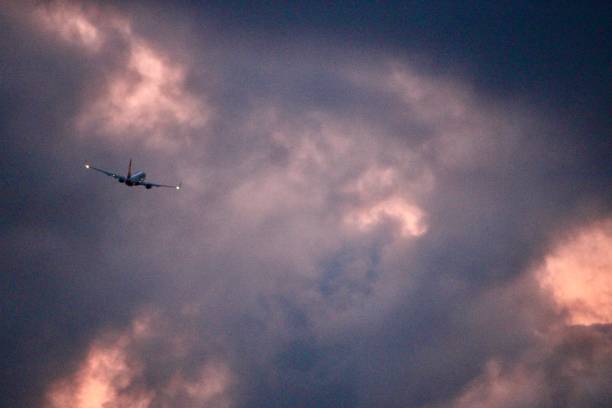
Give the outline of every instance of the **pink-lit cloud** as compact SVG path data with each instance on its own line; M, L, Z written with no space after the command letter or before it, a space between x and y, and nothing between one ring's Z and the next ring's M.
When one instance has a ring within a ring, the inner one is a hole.
M43 31L49 41L85 61L76 80L68 69L56 86L71 96L70 113L56 122L72 127L76 134L55 130L56 156L62 175L73 175L74 158L91 153L122 164L134 150L152 179L182 180L186 188L177 194L106 188L104 177L73 179L82 195L80 203L57 215L59 227L47 236L27 225L28 248L44 249L51 281L71 272L70 286L57 289L86 300L72 302L98 317L80 325L94 340L64 354L83 353L75 371L52 378L46 392L48 406L222 407L274 400L265 393L304 397L328 391L364 406L386 406L409 395L416 400L438 380L450 406L514 407L542 402L537 390L550 385L548 365L558 360L572 381L594 364L580 354L578 371L552 351L586 344L607 359L605 335L599 333L586 340L569 336L546 300L549 293L572 324L610 323L609 284L610 223L599 224L560 244L546 259L536 278L526 267L542 246L551 195L542 185L541 166L553 166L544 152L534 150L541 162L525 161L530 122L508 104L483 98L460 79L427 74L393 52L379 51L366 59L330 43L335 58L325 58L291 42L260 54L248 40L204 42L205 34L174 15L159 27L147 27L149 15L131 16L102 4L59 1L36 7L34 32ZM78 195L62 181L39 194L49 209ZM173 314L140 313L125 329L134 308L152 303L161 310L180 310ZM174 38L176 25L197 40L179 42ZM591 378L604 378L605 370L594 370ZM569 211L560 205L551 219ZM67 224L78 238L63 235ZM76 254L67 265L63 259L68 252ZM105 303L110 296L118 301L111 308Z
M138 376L142 374L142 365L129 358L127 347L148 329L143 326L147 323L140 321L135 323L131 330L111 339L96 341L92 344L88 352L77 371L68 378L57 380L50 387L47 397L49 408L71 407L78 408L94 408L108 406L145 408L149 406L153 395L149 392L140 392L128 395L124 392Z
M84 132L94 128L113 137L124 138L142 138L149 147L158 148L169 148L189 141L185 137L185 130L202 128L208 120L209 113L202 100L190 94L184 86L185 68L178 64L169 61L143 41L129 37L129 57L126 67L118 69L110 75L109 84L96 99L82 114L78 120L78 127Z
M452 404L452 408L517 408L537 405L546 400L544 379L542 373L536 372L525 366L504 367L497 361L491 360L486 365L481 375L470 383L463 392Z
M516 408L530 406L597 406L607 400L612 391L608 379L612 369L612 342L605 330L581 326L574 326L562 330L550 332L541 344L526 352L521 356L505 362L495 359L488 361L482 369L481 374L468 383L454 399L431 407L458 408Z
M100 50L105 40L104 32L96 25L95 20L98 14L94 8L82 6L77 3L65 1L58 1L51 3L39 6L34 12L35 21L46 31L55 34L64 41L84 49L90 52L96 52Z
M419 236L425 233L427 229L423 220L423 213L418 207L411 205L400 198L392 198L378 202L370 207L349 214L346 218L349 223L354 223L361 229L365 230L382 221L387 217L397 220L401 225L401 234L404 236Z
M189 341L184 341L185 334L170 331L159 314L147 312L134 319L130 327L122 331L103 333L91 343L89 350L75 372L67 377L55 380L48 388L46 406L50 408L97 408L104 407L147 408L153 406L175 406L178 402L182 406L202 406L218 408L226 408L232 406L227 394L227 389L233 381L229 368L219 360L205 361L195 373L189 375L179 369L171 373L164 383L151 387L143 383L147 362L138 357L137 349L150 342L156 342L164 359L183 358Z
M560 308L567 313L568 323L573 324L612 324L612 220L603 220L584 227L580 229L563 241L547 256L541 269L537 271L539 282L544 289L551 292L554 299Z
M584 272L584 268L591 266L587 252L597 257L598 261L606 260L606 256L599 250L609 244L609 221L599 221L582 227L559 245L547 258L546 266L553 265L553 269L540 269L534 274L529 269L519 278L487 293L486 307L505 308L512 311L514 318L525 320L533 335L530 346L522 348L521 353L508 357L494 356L481 367L480 373L468 383L450 400L435 404L429 404L427 408L466 408L470 407L515 408L530 406L596 406L602 395L610 395L611 389L606 379L612 372L612 340L609 335L609 322L592 308L600 305L603 296L597 290L607 291L608 287L598 288L599 278L589 280L592 270ZM559 315L544 297L538 297L543 293L553 292L556 305L567 315L567 320L558 320ZM501 331L513 322L506 316ZM560 256L564 258L562 262L548 262L552 257L556 259ZM567 284L573 289L569 297L564 289ZM507 333L509 338L518 337L519 333ZM576 273L578 265L583 273ZM572 272L565 275L569 266ZM584 277L585 282L575 282ZM585 262L577 262L577 258Z
M226 395L228 386L232 382L230 373L226 366L219 363L211 362L202 367L193 379L189 379L180 373L175 374L169 382L164 392L168 401L178 398L182 398L188 401L187 404L194 406L198 406L220 408L228 408L232 406L231 401Z
M75 122L78 129L84 134L93 133L123 141L136 139L144 141L147 146L154 149L173 148L189 142L188 131L203 128L209 119L211 113L203 95L194 95L186 88L185 79L188 68L185 63L165 55L163 49L155 47L134 31L129 20L111 10L93 5L86 7L73 2L59 1L39 6L34 12L35 21L39 23L44 31L54 34L61 40L85 50L95 58L106 58L103 47L110 46L106 38L120 39L127 51L126 61L119 55L119 60L108 66L107 72L98 73L100 81L90 84L96 92L83 108Z

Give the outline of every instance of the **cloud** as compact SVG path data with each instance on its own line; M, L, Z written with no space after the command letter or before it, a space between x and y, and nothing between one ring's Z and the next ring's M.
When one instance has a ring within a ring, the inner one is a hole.
M514 367L503 373L499 363L491 360L485 367L484 373L470 384L462 395L451 405L457 408L478 407L501 408L536 406L541 402L543 385L541 376L525 367L521 366Z
M547 406L587 407L604 405L612 393L612 389L603 379L610 375L612 367L609 363L612 347L609 328L573 327L557 332L548 339L545 347L524 355L520 360L503 363L493 360L489 361L483 369L483 373L468 384L459 396L450 403L441 405L455 408L476 407L508 408L526 406Z
M304 38L270 38L260 31L248 36L230 24L217 32L187 8L168 13L165 5L143 2L136 6L65 2L21 6L20 18L0 14L12 46L1 40L0 66L10 67L11 80L0 84L1 95L8 95L2 132L8 136L3 160L7 228L2 232L11 249L0 260L9 272L1 293L10 335L1 345L4 377L0 405L49 406L273 406L502 406L570 401L579 407L607 396L609 334L604 291L609 222L588 223L584 220L609 219L604 176L589 185L589 146L578 161L570 146L581 146L583 134L561 124L552 127L532 105L492 97L485 90L439 66L433 70L392 48ZM132 190L96 174L79 172L84 157L110 170L120 171L130 156L156 182L184 181L181 192Z
M574 232L559 244L545 259L544 264L537 272L539 281L543 288L551 292L555 301L567 314L569 324L612 324L612 220L606 219L583 227Z
M108 91L95 100L78 119L78 126L83 133L94 130L119 137L132 137L143 138L149 147L160 149L174 148L176 144L189 142L182 135L181 129L203 129L210 114L201 100L189 94L184 85L185 67L171 63L148 45L129 37L129 55L126 67L112 73L107 87Z
M120 343L109 347L92 347L84 363L72 380L60 380L52 385L48 397L50 407L64 407L69 406L78 408L111 406L124 406L145 407L150 406L152 397L148 394L131 397L120 396L121 390L128 387L136 373L133 368L127 366L125 352Z
M156 378L156 386L152 389L147 386L150 367L160 363L169 366L189 353L189 340L184 338L185 333L169 332L162 329L169 323L162 322L162 316L149 311L136 317L128 328L119 332L105 333L92 342L86 355L75 372L66 378L55 380L49 387L46 397L48 408L70 407L79 408L90 408L108 406L119 407L182 406L194 406L227 407L231 406L226 390L231 384L231 374L226 365L218 361L204 361L190 372L177 368ZM139 356L139 351L147 347L156 347L158 351L155 355Z
M134 138L145 141L148 147L158 149L170 149L189 141L185 136L186 130L196 129L201 130L209 119L211 113L203 95L195 96L188 91L185 84L187 67L184 62L174 60L161 49L157 49L135 32L130 21L114 10L91 4L86 6L71 2L59 1L35 8L34 20L46 31L56 35L59 39L84 49L94 58L104 59L111 55L112 65L101 64L104 69L96 73L98 77L88 86L99 93L89 101L75 120L77 127L82 134L103 134L119 138Z
M580 407L597 406L611 397L612 390L603 379L610 375L609 355L612 351L609 320L606 316L608 295L608 286L605 281L610 269L607 258L609 242L609 219L603 218L568 229L543 258L542 265L519 279L492 293L499 303L504 299L514 299L509 302L523 305L518 310L512 305L513 312L533 320L526 325L536 332L529 347L523 348L518 356L492 358L482 365L481 373L463 388L453 400L430 406L437 407L483 407L506 408L525 406L572 406ZM523 296L540 296L539 305L526 300ZM547 294L552 298L548 306Z
M94 22L95 18L99 17L93 8L80 6L75 3L64 1L58 1L38 7L33 13L34 21L41 26L44 30L57 35L63 40L73 45L81 47L90 52L95 52L99 51L105 40L103 32L98 28ZM119 27L126 27L125 21L114 17L113 24Z
M389 199L378 203L372 207L348 216L347 221L355 223L360 229L366 229L375 224L380 222L385 217L391 217L400 221L402 225L401 230L401 234L405 236L418 236L427 232L422 220L423 216L421 211L416 207L414 207L400 199Z

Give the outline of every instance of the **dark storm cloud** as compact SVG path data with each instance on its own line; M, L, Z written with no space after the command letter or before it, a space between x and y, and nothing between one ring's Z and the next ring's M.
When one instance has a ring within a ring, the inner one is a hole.
M51 170L39 164L58 162L57 147L58 135L63 129L62 116L70 115L76 102L66 88L78 82L78 70L66 69L56 55L51 55L39 44L27 44L29 37L20 29L18 24L3 14L2 19L2 127L3 144L2 163L3 180L2 211L2 317L3 326L2 349L3 405L23 405L36 398L29 387L41 390L44 374L50 361L69 357L67 349L82 336L79 328L87 318L85 313L70 320L66 319L66 307L70 299L59 302L59 298L69 295L69 291L56 291L58 285L65 288L72 284L70 267L48 268L62 258L78 263L78 258L90 251L72 256L71 243L74 250L84 249L71 237L70 230L78 231L78 225L67 223L71 212L78 208L65 201L67 186L62 183L63 172ZM59 343L52 341L56 332L72 331L75 327L74 336ZM61 97L63 104L59 109L48 110L48 105ZM32 66L32 58L47 67L47 74ZM47 75L55 76L56 81L47 81ZM62 280L53 272L66 274ZM81 298L72 298L75 304L81 303ZM43 353L49 355L49 360L42 359ZM70 179L63 176L65 183Z
M492 96L489 80L468 82L437 63L413 65L392 40L377 48L353 29L363 19L381 42L380 8L323 11L318 5L310 9L240 9L189 5L164 13L168 6L144 2L126 8L92 3L53 2L23 6L12 3L1 16L1 90L3 198L2 311L2 406L75 406L108 403L118 406L453 406L513 406L507 395L497 393L500 384L534 406L593 405L608 398L610 337L607 325L572 327L535 274L562 234L610 216L609 171L602 159L602 138L587 132L605 128L605 121L586 128L577 110L575 120L524 106L548 93L538 90L507 99ZM85 158L105 168L121 170L130 156L157 182L185 181L185 191L133 191L82 169ZM475 65L501 57L484 38L474 57ZM279 37L274 26L299 30L299 38ZM547 391L539 394L523 381L526 372ZM581 361L584 371L575 372L569 358ZM519 47L513 61L531 57ZM439 36L439 22L424 35ZM596 92L591 100L594 113L600 109ZM346 33L356 33L348 45L341 45ZM505 69L494 71L512 85ZM327 38L336 23L341 32ZM599 67L586 69L596 79ZM477 23L464 30L479 32ZM312 35L322 25L324 34Z
M609 5L605 2L592 2L580 4L535 5L529 2L496 3L472 2L467 3L445 2L386 2L384 6L376 2L336 3L317 1L280 7L272 2L249 2L248 6L239 2L209 1L203 3L184 1L184 5L213 29L238 31L242 36L255 39L266 36L276 38L302 38L306 35L333 38L354 44L368 42L385 47L395 47L395 51L408 48L417 54L426 53L428 59L436 62L434 69L462 70L456 65L469 66L469 72L464 72L477 82L502 95L527 92L541 96L547 104L571 109L585 121L594 114L601 120L607 113L604 107L610 89L606 79L609 59L604 50L610 47ZM590 108L582 110L579 105L586 103Z

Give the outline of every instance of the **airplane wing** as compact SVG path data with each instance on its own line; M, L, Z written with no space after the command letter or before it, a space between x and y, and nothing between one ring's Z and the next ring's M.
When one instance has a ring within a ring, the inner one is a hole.
M90 163L86 162L85 164L85 168L95 170L104 174L108 176L112 177L116 179L120 179L123 178L123 177L115 173L110 172L102 169L97 168L91 165Z
M182 184L176 185L169 185L159 184L151 182L145 181L139 181L134 184L136 185L141 185L147 187L145 188L160 187L173 188L178 190L182 188Z

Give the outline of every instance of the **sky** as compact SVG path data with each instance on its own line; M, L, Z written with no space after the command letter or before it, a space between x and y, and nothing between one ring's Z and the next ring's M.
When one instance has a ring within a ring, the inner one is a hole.
M1 268L0 283L0 406L57 408L136 407L356 407L423 408L604 407L612 398L612 148L610 113L610 5L602 2L350 2L131 1L0 1ZM183 183L182 190L131 188L83 167L85 161L112 172L125 173L130 159L155 183Z

